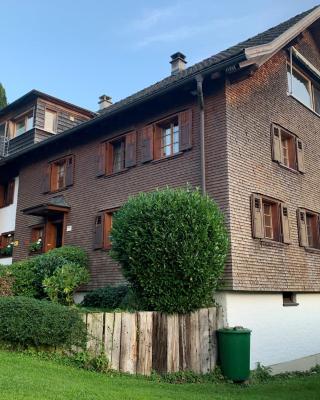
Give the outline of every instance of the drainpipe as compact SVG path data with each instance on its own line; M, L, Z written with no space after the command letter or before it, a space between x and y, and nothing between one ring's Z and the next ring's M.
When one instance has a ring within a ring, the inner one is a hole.
M205 140L204 109L203 83L203 76L201 75L196 75L198 103L200 112L200 157L201 179L201 191L202 195L206 195L206 179L205 172L206 174L205 167Z

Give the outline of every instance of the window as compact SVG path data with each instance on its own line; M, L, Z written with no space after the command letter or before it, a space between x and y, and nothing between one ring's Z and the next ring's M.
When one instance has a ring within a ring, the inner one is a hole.
M136 132L134 131L122 136L119 138L106 142L100 144L98 160L98 170L97 175L99 176L108 174L107 175L119 172L136 165Z
M51 162L48 166L43 178L42 187L42 192L44 193L57 191L73 185L74 163L74 156L71 155L55 161Z
M0 186L0 208L3 207L9 206L9 205L13 204L14 200L14 193L15 185L15 181L16 180L12 179L1 185Z
M42 251L44 243L44 229L45 231L44 225L36 225L38 226L33 226L31 229L31 242L29 246L29 252L32 253L38 253Z
M44 130L47 131L52 132L56 132L57 130L57 113L58 112L47 109L45 111L45 117Z
M150 161L168 157L191 148L192 146L192 110L187 110L173 116L146 126L143 128L142 135L142 162Z
M300 305L296 302L296 294L292 292L283 292L282 296L283 298L283 306L296 306Z
M288 131L276 124L272 124L272 156L273 160L278 162L282 165L288 168L297 170L301 172L305 172L304 161L304 146L302 141L294 135Z
M112 244L111 241L111 234L113 215L116 210L108 210L110 211L105 211L98 214L95 218L94 242L94 249L110 249Z
M311 211L302 209L298 209L298 219L299 237L299 241L301 246L311 248L320 249L320 236L319 232L320 226L320 215Z
M320 85L310 78L297 67L293 65L292 68L292 75L290 66L288 63L287 68L287 73L289 93L291 94L308 107L312 109L320 115Z
M253 194L251 199L252 205L252 221L253 237L262 239L266 239L279 242L290 244L290 229L288 211L288 206L285 204L277 200L257 194Z
M7 232L9 233L4 233L0 235L0 257L12 257L12 253L14 244L14 232Z
M33 128L33 122L34 120L33 115L33 111L30 112L20 117L15 120L15 136L18 136L28 131Z

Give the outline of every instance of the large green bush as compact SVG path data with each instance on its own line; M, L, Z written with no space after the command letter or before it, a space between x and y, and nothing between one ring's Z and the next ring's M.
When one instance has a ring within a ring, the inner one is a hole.
M209 197L200 195L199 191L188 189L169 189L161 190L150 193L142 193L135 197L130 198L126 204L114 215L112 233L112 257L120 262L125 276L132 285L136 293L144 302L147 309L169 312L188 312L207 305L212 301L212 295L217 286L223 270L228 247L228 238L222 215L217 206Z
M57 274L59 279L59 289L66 294L60 297L65 304L66 296L69 296L71 286L73 286L73 290L82 283L86 282L88 278L85 270L88 268L88 257L83 249L75 246L65 246L60 248L54 249L44 254L28 258L22 261L16 262L11 265L4 268L0 271L0 276L9 276L13 278L12 289L12 293L17 296L21 296L34 297L39 299L48 298L48 292L45 288L44 281L49 278L66 265L72 264L74 268L79 267L79 274ZM79 280L80 273L84 280Z
M59 347L71 348L71 346L84 346L86 342L86 328L80 313L74 308L70 308L45 301L38 300L25 297L0 297L0 341L26 347L30 346Z

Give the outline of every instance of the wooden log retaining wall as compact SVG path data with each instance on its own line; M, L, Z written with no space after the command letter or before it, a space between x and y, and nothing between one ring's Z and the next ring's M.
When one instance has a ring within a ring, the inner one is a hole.
M110 362L111 368L118 371L148 375L154 370L160 373L183 371L189 370L198 373L207 373L215 368L217 355L216 334L218 316L216 308L208 308L184 315L168 315L156 312L116 313L89 313L84 315L89 337L87 348L95 354L104 351Z

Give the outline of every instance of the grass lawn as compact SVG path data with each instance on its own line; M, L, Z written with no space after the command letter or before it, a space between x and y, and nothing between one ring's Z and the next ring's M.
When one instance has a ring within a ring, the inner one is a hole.
M123 376L112 377L97 373L82 370L52 362L38 359L25 355L0 351L0 400L7 400L61 400L94 400L98 399L109 400L132 400L173 399L186 400L193 399L200 400L204 399L217 400L265 399L282 400L308 399L307 400L320 399L320 374L299 378L289 378L285 380L279 380L264 384L255 384L248 387L244 387L228 384L187 384L175 385L164 383L159 383L140 378Z

